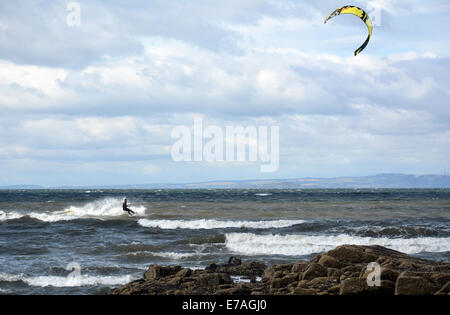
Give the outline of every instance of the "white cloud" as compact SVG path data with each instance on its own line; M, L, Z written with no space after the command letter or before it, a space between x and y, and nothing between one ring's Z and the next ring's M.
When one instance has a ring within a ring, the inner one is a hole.
M84 15L79 31L58 28L59 18L47 20L48 13L58 17L59 6L50 4L48 10L37 9L39 19L34 19L22 5L5 5L0 15L0 158L3 162L4 182L25 170L40 180L39 169L52 172L59 180L80 174L80 182L89 173L99 171L106 182L115 178L113 174L134 174L132 179L143 181L148 176L179 181L196 179L191 176L234 176L257 177L258 166L239 164L234 174L232 165L170 165L170 131L176 125L191 125L194 115L202 115L205 121L219 126L236 125L280 125L281 147L280 176L305 175L305 170L323 175L349 171L362 172L364 165L375 165L369 169L375 173L398 168L403 163L412 169L426 169L425 165L436 165L436 170L448 161L450 111L447 102L450 92L448 85L449 49L445 28L433 31L445 19L438 9L445 5L440 2L424 3L369 1L375 7L402 13L386 28L378 28L367 50L356 58L351 55L361 39L358 28L348 33L357 23L334 23L332 29L323 25L324 16L336 7L333 1L314 1L307 4L290 1L250 1L231 1L221 4L199 1L187 6L173 2L161 2L159 8L145 3L147 10L140 9L135 3L103 5L96 2L82 3ZM402 27L406 21L425 30L413 35ZM419 18L430 19L429 13L438 14L429 26ZM441 34L440 40L428 37L431 31ZM69 171L67 176L56 176L65 169Z

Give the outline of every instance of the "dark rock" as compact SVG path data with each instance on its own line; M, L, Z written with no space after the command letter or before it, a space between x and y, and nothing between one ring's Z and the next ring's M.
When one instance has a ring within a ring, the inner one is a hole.
M446 283L440 290L435 293L437 295L450 295L450 281Z
M307 268L309 264L308 262L301 261L297 261L293 266L292 265L291 272L297 273L301 273L304 272Z
M316 293L316 291L312 289L308 289L297 287L292 292L292 294L297 295L315 295Z
M121 295L149 294L160 295L209 295L213 294L242 295L292 294L305 295L391 295L395 294L402 295L450 295L450 263L436 262L415 258L402 253L378 246L366 246L344 245L316 256L309 263L300 261L293 264L284 264L268 267L260 262L244 262L238 257L231 257L225 264L212 264L204 270L193 270L176 266L166 266L152 265L145 273L143 279L137 280L112 290L110 294ZM367 278L374 269L368 268L368 263L377 262L381 268L380 286L370 287L367 283ZM250 279L250 283L234 283L230 276L240 276ZM262 281L256 281L256 277L261 277Z
M281 278L274 278L271 283L271 288L281 288L286 286L289 284L299 280L298 278L298 274L292 273L289 274Z
M446 273L433 273L430 277L431 282L437 286L440 287L444 286L446 283L450 282L450 273L444 272Z
M197 283L201 286L217 286L220 284L228 284L232 282L230 275L225 273L204 273L206 274L201 274L197 279Z
M332 278L338 279L342 276L343 272L341 270L334 268L328 268L327 271L327 277Z
M175 274L181 270L181 266L172 266L164 267L157 265L153 265L145 272L144 277L145 280L153 280L170 276Z
M390 269L382 267L381 266L380 280L387 280L391 281L395 283L400 274L400 272ZM367 279L369 275L374 271L371 270L363 269L360 274L360 277L364 279Z
M339 294L342 295L390 295L394 294L395 284L391 281L386 280L381 282L381 286L377 286L369 287L366 280L361 278L349 278L342 282L340 286Z
M332 257L339 261L346 263L361 263L364 252L364 249L360 247L355 246L343 245L345 246L340 246L335 249L328 252L327 254Z
M185 268L183 269L178 272L177 272L175 276L178 277L182 278L191 276L192 274L192 270L187 268Z
M433 286L427 281L421 277L412 277L402 276L397 279L395 290L395 295L428 295L433 294Z
M321 265L316 263L311 263L305 271L302 276L302 280L310 280L314 278L327 276L327 269Z
M331 256L327 255L322 255L318 262L318 264L319 264L327 268L340 268L342 265L338 260Z

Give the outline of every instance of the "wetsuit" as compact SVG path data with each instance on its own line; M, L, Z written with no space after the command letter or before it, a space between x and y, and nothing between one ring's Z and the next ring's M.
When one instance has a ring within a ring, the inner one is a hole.
M128 208L126 200L123 204L123 211L127 211L129 215L134 214L135 214L135 212Z

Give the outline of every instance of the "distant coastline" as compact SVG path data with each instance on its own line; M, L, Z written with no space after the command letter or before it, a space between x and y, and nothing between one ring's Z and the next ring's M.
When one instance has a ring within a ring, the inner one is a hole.
M0 190L13 189L415 189L431 189L450 188L450 175L419 175L397 174L378 174L380 175L352 177L318 178L308 177L304 178L282 179L231 180L224 180L184 183L165 183L143 184L108 185L80 186L57 186L49 187L37 185L22 185L0 186Z

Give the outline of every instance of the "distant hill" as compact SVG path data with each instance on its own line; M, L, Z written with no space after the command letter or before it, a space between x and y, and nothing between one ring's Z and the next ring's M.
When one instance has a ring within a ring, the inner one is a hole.
M359 188L450 188L450 175L416 175L394 174L379 174L381 175L358 177L315 178L282 179L262 180L240 180L242 181L228 180L172 184L143 184L88 186L70 186L44 187L36 185L28 185L0 186L0 189L101 189L221 189L281 189L324 189L328 188L332 189Z
M450 188L450 175L415 175L393 174L382 174L373 176L357 177L318 178L303 178L295 179L273 180L234 181L221 181L186 184L184 188L278 188L282 189L299 188L309 188L313 189L322 188L389 188Z
M43 186L35 185L13 185L9 186L0 186L0 189L28 189L26 190L33 189L44 189L44 187Z

